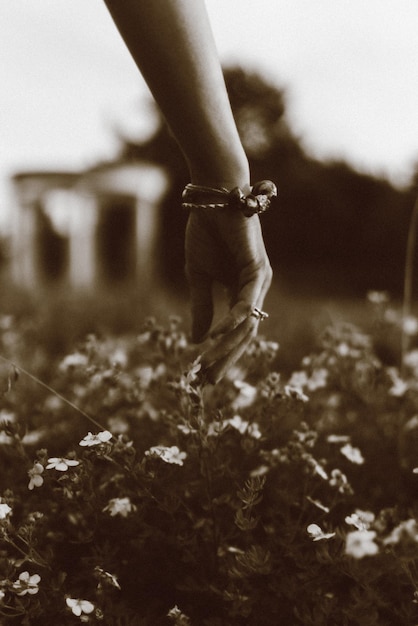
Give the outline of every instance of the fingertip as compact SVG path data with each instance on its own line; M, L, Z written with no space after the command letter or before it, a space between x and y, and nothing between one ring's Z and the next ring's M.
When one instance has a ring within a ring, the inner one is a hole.
M218 348L202 355L202 362L206 380L211 384L216 385L222 379L241 357L249 344L256 333L256 324L252 324L252 319L250 325L242 324L242 330L232 343L222 347L222 351ZM240 335L242 336L237 345L233 345Z
M216 385L219 380L218 378L217 380L210 369L203 371L201 379L203 386L212 385L212 386Z
M223 363L222 365L216 364L207 368L204 373L204 379L206 384L209 384L214 386L218 384L222 380L226 374L229 368L229 363Z

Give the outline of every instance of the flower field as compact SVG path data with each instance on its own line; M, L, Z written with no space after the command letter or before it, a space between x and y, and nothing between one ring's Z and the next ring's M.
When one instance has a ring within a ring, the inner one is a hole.
M195 346L189 345L180 320L172 317L165 327L150 318L137 335L89 337L67 354L53 359L38 343L30 325L6 315L0 319L1 368L0 373L0 623L28 626L87 623L111 626L277 626L417 626L418 620L418 351L413 347L418 324L400 319L377 293L371 295L375 319L366 332L350 324L333 324L318 336L315 350L304 357L296 371L279 367L280 346L264 337L257 337L238 366L215 387L200 385L200 365ZM399 324L409 339L402 361L387 357L400 335Z

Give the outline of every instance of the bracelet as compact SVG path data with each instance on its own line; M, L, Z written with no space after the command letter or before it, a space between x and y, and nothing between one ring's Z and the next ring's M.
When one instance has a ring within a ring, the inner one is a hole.
M230 191L224 188L214 188L189 184L185 188L182 194L182 207L188 209L222 209L229 208L241 211L246 217L265 212L269 208L272 198L277 197L277 188L275 184L267 179L254 184L249 195L245 195L238 186Z

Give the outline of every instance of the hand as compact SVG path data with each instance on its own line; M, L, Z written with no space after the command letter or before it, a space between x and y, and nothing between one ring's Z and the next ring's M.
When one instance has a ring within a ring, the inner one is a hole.
M215 384L241 356L257 332L259 320L251 314L255 306L261 310L272 279L272 272L265 248L258 215L247 218L241 212L228 209L222 210L198 209L191 210L186 231L186 274L190 285L192 317L192 341L201 342L207 338L213 320L214 308L212 289L214 280L220 282L228 288L230 296L230 310L216 325L211 331L209 336L212 341L202 354L202 371L205 379Z

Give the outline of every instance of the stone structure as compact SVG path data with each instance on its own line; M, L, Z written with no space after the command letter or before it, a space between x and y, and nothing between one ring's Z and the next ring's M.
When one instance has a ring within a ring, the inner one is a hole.
M161 201L168 186L168 176L157 165L145 163L111 163L80 173L58 172L24 172L16 174L12 180L15 197L15 209L13 213L10 244L11 258L11 276L14 282L23 288L31 290L39 286L61 285L76 289L90 289L96 286L109 286L132 282L145 286L155 276Z

